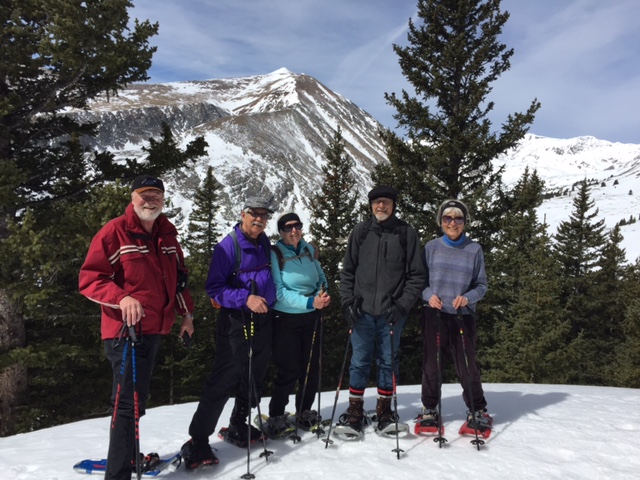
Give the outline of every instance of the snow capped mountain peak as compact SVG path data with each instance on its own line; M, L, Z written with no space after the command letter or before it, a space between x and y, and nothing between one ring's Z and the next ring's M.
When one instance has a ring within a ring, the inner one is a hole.
M358 191L363 195L371 186L370 173L377 164L386 161L385 149L378 134L379 123L356 105L309 76L281 68L268 74L244 77L198 81L133 85L111 100L99 99L92 103L90 111L74 112L80 117L101 123L96 147L112 150L120 157L144 157L141 147L159 134L162 121L171 124L177 143L184 145L200 134L209 143L208 156L200 160L196 166L165 182L173 202L182 211L176 220L184 228L192 208L192 192L202 180L209 165L214 166L214 174L223 186L221 222L231 225L238 219L238 206L247 195L260 194L272 198L278 210L296 209L306 224L310 219L304 202L319 189L325 152L337 127L341 127L347 154L355 161L354 172ZM518 181L525 169L535 170L544 181L549 192L557 195L545 201L538 213L549 225L550 233L554 233L560 221L566 219L572 207L572 189L576 182L586 179L592 184L592 197L608 228L612 228L624 215L640 217L640 145L614 143L588 136L560 139L527 134L518 145L496 159L495 166L505 165L503 178L508 187ZM634 261L640 254L640 223L629 223L622 230L628 261Z

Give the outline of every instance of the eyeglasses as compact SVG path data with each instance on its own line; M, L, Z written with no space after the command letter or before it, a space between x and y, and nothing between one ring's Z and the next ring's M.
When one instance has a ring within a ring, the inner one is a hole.
M287 225L285 225L282 229L283 232L290 233L294 228L298 231L301 231L303 227L303 224L299 222L298 223Z
M251 209L247 209L246 212L254 218L260 218L268 220L268 219L272 218L272 214L266 211L257 212Z
M464 217L454 217L447 215L446 215L442 217L442 220L444 224L449 224L454 221L456 225L462 225L466 222L465 221Z

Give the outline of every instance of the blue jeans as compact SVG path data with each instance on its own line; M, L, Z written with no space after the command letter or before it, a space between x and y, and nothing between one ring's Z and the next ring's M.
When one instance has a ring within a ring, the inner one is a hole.
M393 337L390 333L391 328L385 316L373 316L366 313L355 322L351 335L352 354L350 368L350 396L362 396L369 380L370 370L374 352L376 353L377 378L378 394L384 396L389 396L393 394L393 384L392 371L395 371L397 384L399 369L399 350L401 333L406 322L406 316L393 326ZM392 362L391 347L392 337L395 356Z

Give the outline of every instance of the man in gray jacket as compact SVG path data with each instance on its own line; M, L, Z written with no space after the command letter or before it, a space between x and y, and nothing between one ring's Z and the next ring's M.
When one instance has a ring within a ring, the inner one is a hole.
M398 373L400 337L410 309L418 299L425 284L426 274L420 251L420 240L415 230L395 215L398 192L391 186L377 186L368 193L372 214L371 218L356 225L350 236L340 275L340 289L341 301L345 316L352 326L351 340L352 354L350 369L350 388L349 409L341 418L341 423L359 432L363 426L363 396L369 377L374 350L376 354L378 398L376 409L379 430L383 430L396 420L391 409L391 401L393 393L393 372Z

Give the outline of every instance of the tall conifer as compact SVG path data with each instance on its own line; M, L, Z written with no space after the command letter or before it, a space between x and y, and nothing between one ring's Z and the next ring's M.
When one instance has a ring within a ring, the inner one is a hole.
M496 214L491 204L491 198L502 172L491 164L497 155L516 145L528 130L540 105L535 99L525 113L513 113L502 123L501 132L495 133L489 116L495 104L487 99L493 84L510 66L510 59L514 52L498 40L509 14L500 10L500 0L419 0L418 5L418 23L409 20L408 46L394 45L402 72L414 90L413 94L406 91L384 95L387 101L397 112L394 117L404 132L405 138L389 131L384 132L390 167L381 167L381 176L393 179L395 185L407 194L402 196L404 217L422 234L436 231L433 221L434 210L445 198L458 198L468 201L479 219Z
M346 152L340 127L338 127L325 153L326 163L322 166L323 180L319 192L309 200L308 205L312 219L310 227L311 236L319 250L319 260L327 277L331 299L330 307L323 310L323 333L324 341L323 376L326 385L337 381L336 373L340 370L343 352L342 347L346 341L347 326L342 315L338 288L340 267L345 253L349 235L357 220L356 206L358 202L355 178L352 171L354 162Z

